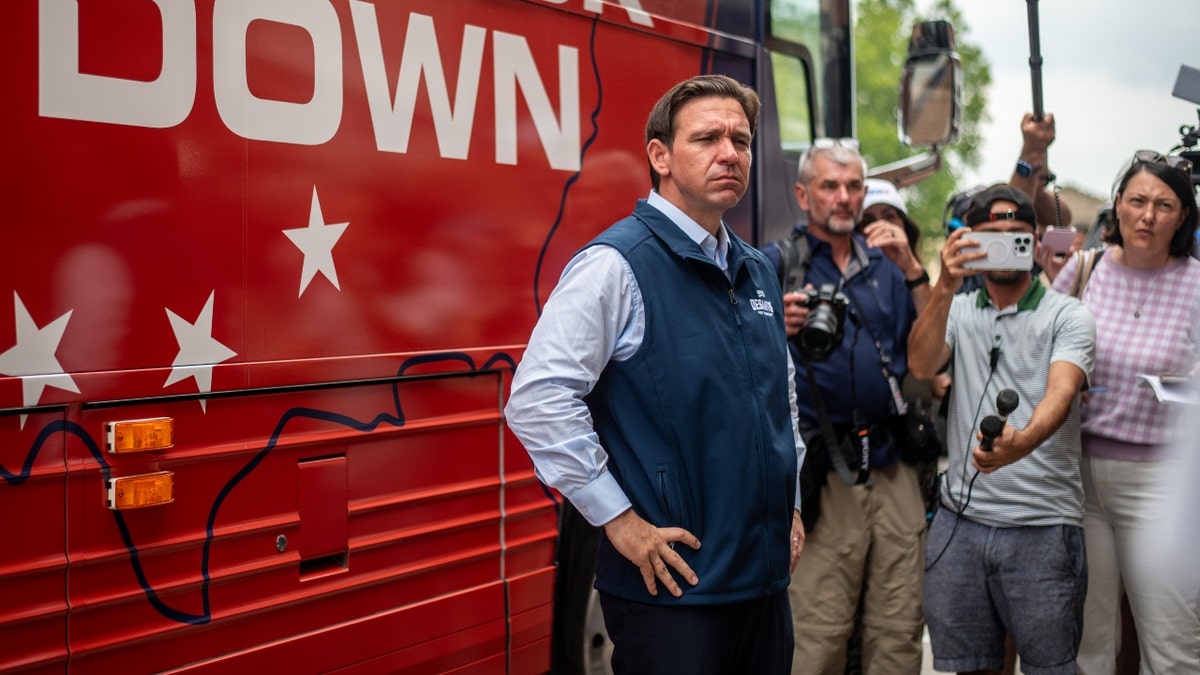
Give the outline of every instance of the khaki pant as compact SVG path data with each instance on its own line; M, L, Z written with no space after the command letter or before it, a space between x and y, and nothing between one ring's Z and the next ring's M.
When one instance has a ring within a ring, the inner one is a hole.
M899 462L885 469L872 469L870 485L848 486L832 471L820 493L821 515L807 542L788 589L796 637L792 673L806 675L842 675L845 671L846 648L861 596L863 603L863 675L915 675L920 672L922 615L921 602L924 565L925 510L915 469Z

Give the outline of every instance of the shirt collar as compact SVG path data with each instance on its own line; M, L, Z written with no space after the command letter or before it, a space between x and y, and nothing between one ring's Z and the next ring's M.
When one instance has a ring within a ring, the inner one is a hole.
M663 197L655 189L651 191L646 201L665 215L690 239L696 243L711 259L715 251L716 261L724 270L730 241L724 223L722 222L715 237L676 206Z
M871 254L861 234L856 232L851 234L851 256L847 268L843 272L843 276L848 279L866 269L870 263ZM815 250L821 246L832 247L828 242L811 233L806 225L802 228L798 227L809 240L811 250Z
M1031 285L1017 303L1017 312L1036 309L1046 292L1046 288L1036 276L1033 276ZM986 291L986 286L981 286L977 289L976 302L976 306L981 309L989 305L990 299Z

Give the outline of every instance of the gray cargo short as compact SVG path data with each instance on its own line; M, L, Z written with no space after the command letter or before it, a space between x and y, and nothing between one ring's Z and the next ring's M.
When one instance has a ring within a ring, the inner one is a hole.
M1082 527L1063 525L1002 528L980 525L944 507L937 512L926 542L927 565L924 589L924 611L933 649L935 669L943 671L1001 670L1004 664L1006 634L1012 634L1024 674L1076 673L1075 660L1080 642L1087 583L1087 568Z

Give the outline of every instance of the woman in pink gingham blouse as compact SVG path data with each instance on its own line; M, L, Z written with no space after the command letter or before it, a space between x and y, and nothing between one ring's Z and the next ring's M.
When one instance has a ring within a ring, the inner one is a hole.
M1163 487L1172 468L1162 452L1173 439L1178 414L1200 414L1200 410L1183 409L1159 403L1151 389L1138 384L1137 374L1194 373L1200 360L1200 262L1190 256L1196 244L1197 204L1191 180L1192 165L1181 157L1164 157L1152 151L1139 151L1119 180L1113 205L1117 225L1081 296L1097 323L1096 363L1090 383L1094 390L1084 406L1081 471L1085 490L1084 522L1089 574L1083 633L1078 662L1080 673L1113 673L1120 642L1120 604L1122 589L1128 597L1138 635L1143 672L1200 672L1200 621L1195 600L1155 579L1143 560L1154 553L1141 546L1141 535L1169 507ZM1057 276L1053 289L1067 293L1082 258L1076 254Z

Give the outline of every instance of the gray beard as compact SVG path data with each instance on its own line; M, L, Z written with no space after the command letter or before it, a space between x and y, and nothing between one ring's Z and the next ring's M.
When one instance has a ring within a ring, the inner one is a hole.
M852 220L843 221L840 219L830 219L826 224L826 229L835 234L848 234L854 231L856 223Z

